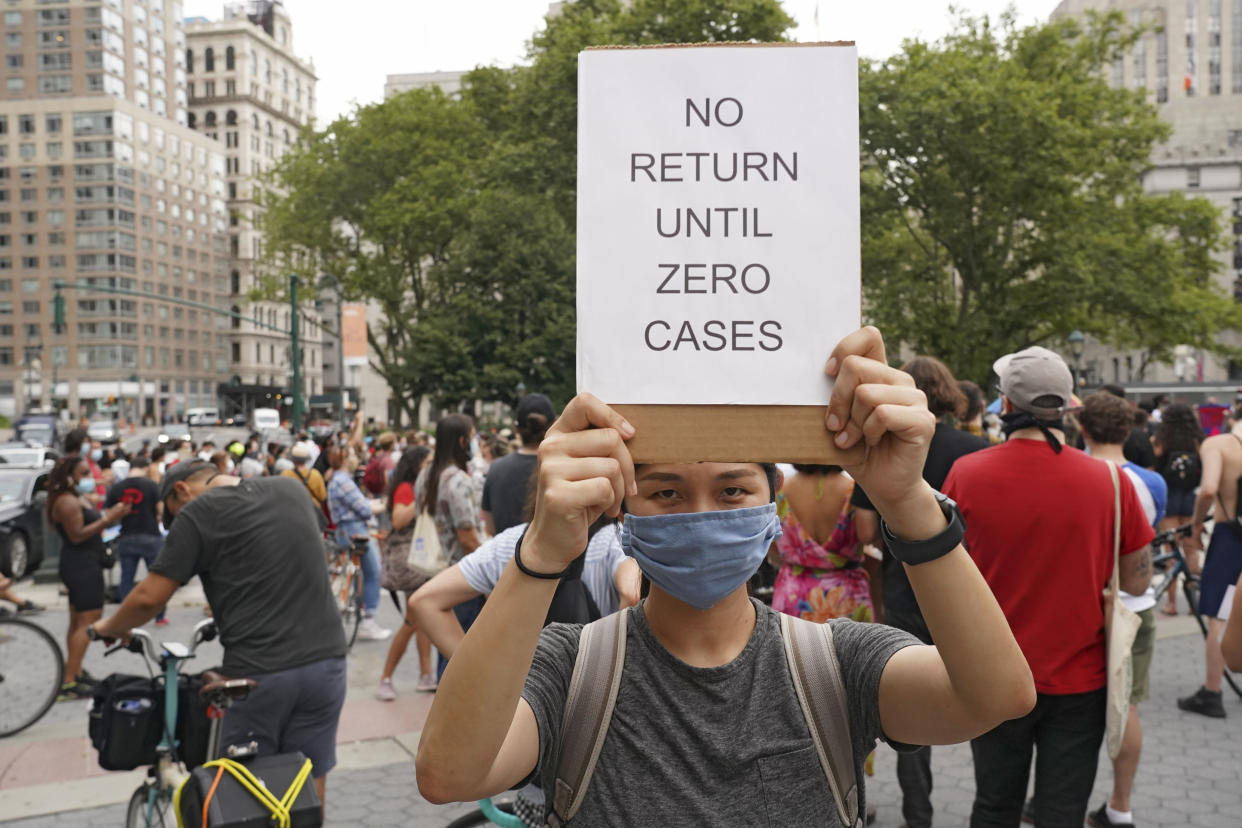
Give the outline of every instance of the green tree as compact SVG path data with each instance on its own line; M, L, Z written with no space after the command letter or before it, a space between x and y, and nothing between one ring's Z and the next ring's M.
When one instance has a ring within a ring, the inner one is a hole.
M884 62L863 62L860 76L863 220L864 311L894 343L942 357L961 376L986 382L995 356L1037 343L1057 347L1074 328L1123 348L1146 347L1151 359L1166 359L1176 344L1222 350L1217 332L1242 324L1238 308L1213 279L1220 266L1213 256L1222 246L1222 217L1207 200L1146 193L1141 182L1154 146L1168 138L1169 129L1142 94L1107 85L1108 68L1137 37L1118 13L1019 29L1009 13L995 25L987 18L961 18L955 31L936 44L907 40L901 53Z

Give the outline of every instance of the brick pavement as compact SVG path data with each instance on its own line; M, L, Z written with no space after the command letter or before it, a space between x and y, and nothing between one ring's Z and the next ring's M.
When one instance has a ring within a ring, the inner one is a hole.
M1242 824L1242 701L1225 691L1229 718L1222 722L1179 712L1174 699L1193 690L1202 680L1202 641L1186 619L1161 619L1152 675L1152 699L1140 707L1146 742L1133 801L1140 828L1239 828ZM362 643L351 654L348 726L340 768L330 775L327 824L335 826L406 826L410 828L439 828L472 809L472 805L432 806L418 795L413 779L411 753L417 742L417 733L392 734L422 726L427 696L404 695L395 705L379 705L370 700L386 645ZM968 745L934 749L936 826L966 826L974 790L973 768ZM42 828L46 826L118 826L124 819L124 804L114 800L126 796L133 783L109 784L96 769L86 770L94 758L88 752L76 762L77 781L65 783L64 791L91 784L110 786L113 805L52 813L0 823L15 828ZM868 797L878 808L877 827L894 828L902 824L892 751L884 746L877 753L876 776L868 782ZM56 706L48 720L35 726L49 736L62 736L85 716L82 703ZM171 612L175 622L159 635L176 640L202 615L192 594ZM1094 809L1104 800L1111 785L1111 765L1103 755L1091 804ZM14 769L4 763L5 742L0 742L0 796L22 791L4 783ZM398 688L411 687L417 675L411 655L396 676ZM92 651L91 670L134 669L138 665L103 663L97 651ZM60 614L49 613L44 623L59 632L64 621ZM396 614L389 603L380 618L385 624L395 624ZM59 769L45 766L28 770L40 778Z

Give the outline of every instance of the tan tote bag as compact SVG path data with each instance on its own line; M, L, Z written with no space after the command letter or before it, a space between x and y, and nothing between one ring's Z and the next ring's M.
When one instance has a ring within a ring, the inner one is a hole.
M1142 620L1120 600L1119 567L1121 536L1121 499L1118 467L1113 463L1108 461L1114 495L1114 517L1113 538L1114 566L1110 584L1106 594L1105 611L1107 671L1106 744L1110 759L1115 759L1119 753L1128 717L1133 676L1132 665L1132 647Z

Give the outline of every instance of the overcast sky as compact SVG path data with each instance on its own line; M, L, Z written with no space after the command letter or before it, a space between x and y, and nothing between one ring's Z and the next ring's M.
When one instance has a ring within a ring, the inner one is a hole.
M511 65L522 60L529 36L542 26L549 0L357 0L348 4L333 0L284 0L293 23L295 52L314 61L318 76L318 117L322 123L351 110L354 104L381 100L386 74L470 69L481 64ZM784 0L785 9L796 19L795 40L854 40L865 57L884 57L896 52L904 38L936 39L947 30L950 20L948 0L872 0ZM956 5L971 12L997 15L1012 3L1023 23L1045 20L1059 0L956 0ZM224 5L220 0L184 0L184 14L219 19Z

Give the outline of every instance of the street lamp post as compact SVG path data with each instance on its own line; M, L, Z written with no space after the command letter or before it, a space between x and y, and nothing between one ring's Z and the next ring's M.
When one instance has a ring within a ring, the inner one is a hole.
M1081 370L1080 365L1085 347L1085 335L1079 330L1076 329L1067 336L1067 340L1074 363L1073 372L1073 380L1075 392L1077 392L1081 378Z

